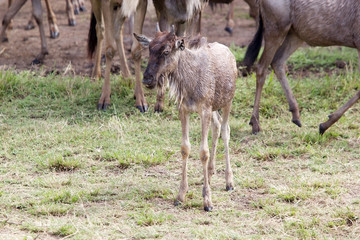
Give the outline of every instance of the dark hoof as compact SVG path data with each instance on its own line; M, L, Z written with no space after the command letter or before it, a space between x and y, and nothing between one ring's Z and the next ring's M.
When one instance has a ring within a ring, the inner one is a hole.
M154 111L155 113L159 113L163 112L163 109L155 109Z
M105 103L101 104L103 103L99 103L98 102L97 109L100 110L106 111L108 107L110 104Z
M25 26L25 30L31 30L35 28L35 25L31 24L29 24Z
M214 207L210 206L208 207L204 207L204 210L207 212L211 212L213 208Z
M146 105L142 106L136 106L137 109L142 113L147 112L148 108L148 106Z
M233 34L233 32L232 28L229 27L225 27L225 29L223 29L231 35Z
M86 10L85 6L80 6L79 8L81 12L85 12Z
M42 60L37 59L36 57L32 62L33 65L37 65L42 63Z
M80 13L79 9L74 9L74 14L77 15Z
M2 42L8 42L9 41L7 37L4 37L2 40Z
M182 202L178 200L175 200L174 202L174 206L178 206L182 204Z
M68 25L71 26L76 26L76 20L69 20Z
M58 32L50 32L50 38L55 39L59 37L60 33Z
M235 189L231 186L226 186L226 191L231 191Z
M320 124L319 127L319 131L320 135L323 135L324 133L327 129L323 127L323 124Z
M299 127L302 127L301 121L299 120L293 120L291 121Z

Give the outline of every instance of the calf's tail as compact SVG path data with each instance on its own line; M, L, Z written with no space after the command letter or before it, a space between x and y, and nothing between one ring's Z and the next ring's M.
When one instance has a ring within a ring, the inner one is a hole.
M91 16L89 32L88 33L88 46L87 44L88 56L90 58L92 58L96 48L97 44L98 40L97 42L96 26L97 22L94 13L92 12Z
M243 62L243 66L246 66L246 71L249 72L252 66L256 60L259 54L262 43L263 35L263 21L260 13L259 18L259 24L258 29L253 39L249 45L245 54L245 56Z

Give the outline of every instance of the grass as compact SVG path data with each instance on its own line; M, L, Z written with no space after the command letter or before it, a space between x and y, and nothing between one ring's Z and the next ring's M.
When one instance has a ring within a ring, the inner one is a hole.
M152 113L156 95L151 91L144 91L150 106L149 113L140 114L134 106L132 85L116 76L112 76L112 105L107 112L95 110L101 87L101 82L93 82L86 78L54 75L42 76L35 72L0 71L0 80L0 235L0 239L55 239L59 238L82 239L149 239L153 238L182 239L354 239L359 237L360 196L359 127L358 118L360 106L356 103L343 117L322 136L318 134L318 124L326 120L326 116L346 102L359 88L356 52L343 48L306 48L296 52L289 61L289 82L299 103L303 127L299 128L292 124L286 101L280 85L273 74L269 74L262 95L260 119L263 131L253 136L248 123L251 114L255 87L255 75L238 79L231 117L231 163L234 173L235 191L225 192L223 144L220 140L217 160L216 174L212 179L212 196L214 211L206 214L202 209L202 171L198 152L201 132L198 115L191 115L190 138L192 146L188 171L189 190L184 204L174 207L173 203L179 187L181 166L181 129L175 105L167 101L165 111L160 114ZM238 59L242 58L245 49L231 47ZM333 64L337 60L346 61L346 66L340 70Z

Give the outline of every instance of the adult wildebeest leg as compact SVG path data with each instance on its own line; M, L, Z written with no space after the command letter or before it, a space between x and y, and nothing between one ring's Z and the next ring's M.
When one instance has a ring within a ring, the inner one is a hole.
M54 39L56 39L59 35L59 30L56 22L56 18L54 13L52 9L50 4L50 0L45 0L48 16L48 20L50 33L50 37Z
M101 76L101 61L102 45L104 37L104 31L105 31L102 14L102 6L101 1L96 0L92 0L91 2L92 8L93 13L91 17L91 24L89 32L89 40L88 44L90 49L92 47L89 45L95 46L95 42L96 42L95 53L95 62L91 76L96 79L99 79ZM89 50L89 55L92 55L92 50ZM94 32L94 28L95 30L95 35Z
M291 32L289 32L286 38L279 49L276 53L272 62L271 65L278 79L279 80L284 91L289 105L289 110L292 114L292 122L296 124L297 126L301 127L300 115L299 111L298 104L294 96L286 78L285 67L285 62L296 49L302 45L303 41L296 36L296 35Z
M8 38L6 34L6 31L12 19L17 13L25 3L28 0L17 0L11 4L6 13L2 21L2 27L0 35L0 39L3 43L4 42L8 41Z
M329 116L329 120L319 125L319 133L322 134L331 126L340 119L343 114L353 105L360 99L360 92L359 90L353 98L352 98L344 105L335 112L330 115Z
M34 64L38 64L43 62L45 55L49 54L48 53L47 46L44 29L42 15L42 11L41 0L32 0L33 14L34 17L36 22L37 22L39 29L41 41L41 51L39 55L34 59L32 63Z
M12 22L13 24L13 20L11 20L8 26L8 30L11 30L13 27ZM8 0L8 9L12 3L12 0Z
M111 11L110 1L103 1L101 6L102 14L104 20L105 26L105 53L106 59L105 76L101 96L99 100L97 108L100 110L106 110L110 103L111 88L110 83L110 77L112 61L115 54L115 49L116 49L115 45L114 34L114 23L123 26L124 18L120 19L115 22L115 20L112 16Z
M175 201L175 205L177 205L181 203L179 202L184 202L185 198L185 195L188 190L187 171L187 162L189 154L191 149L191 145L189 139L189 116L190 116L188 112L182 108L180 108L179 111L179 116L181 121L182 131L182 143L181 147L182 163L182 179L181 179L179 192L177 196Z
M75 26L76 24L75 16L74 14L73 3L72 5L71 0L66 0L66 10L68 17L68 25L71 26Z
M250 7L249 11L249 15L256 20L256 22L258 21L259 9L259 7L258 0L244 0L249 6Z
M142 48L140 44L135 38L133 35L133 41L131 49L131 54L134 62L135 68L135 90L134 95L136 99L136 108L137 108L142 112L146 112L148 108L148 106L145 98L144 95L142 87L141 74L141 52ZM134 16L134 32L138 33L142 33L143 25L147 8L147 0L141 0L138 5Z
M270 64L277 50L285 37L283 33L281 37L281 35L274 33L265 37L265 45L264 50L259 62L256 67L256 88L254 105L252 115L249 123L252 127L252 133L257 134L261 130L259 122L259 111L261 94L266 77L266 72L267 68Z
M218 112L219 111L214 111L212 115L211 127L212 133L212 145L210 153L210 159L208 165L208 169L209 183L211 183L211 177L214 175L215 171L215 166L216 152L218 141L219 135L220 137L221 125L221 118Z
M203 196L204 210L207 211L211 211L213 207L212 206L211 195L211 191L209 183L208 164L209 157L208 136L209 128L212 115L212 111L209 109L203 109L201 113L200 112L201 119L201 123L202 131L201 135L200 152L200 159L202 163L204 179L203 192L202 191Z
M104 13L105 26L105 30L106 32L108 28L110 30L114 40L115 40L120 59L120 67L121 73L123 77L128 77L130 76L130 72L128 66L126 56L124 50L123 37L123 33L124 23L126 18L120 14L120 6L119 9L116 15L114 14L115 17L109 18L105 18L105 14ZM107 24L110 22L111 20L111 24ZM111 14L110 12L107 14ZM109 21L105 20L108 19ZM111 9L110 6L109 9Z
M227 22L226 23L225 31L227 31L231 36L233 32L234 22L233 17L234 19L234 7L235 1L233 1L229 4L229 8L226 18Z
M233 174L230 163L229 150L230 130L229 122L229 118L231 107L231 101L227 106L223 108L223 115L222 113L223 118L221 128L221 135L224 143L225 153L226 166L225 170L226 190L229 191L234 189L233 178Z

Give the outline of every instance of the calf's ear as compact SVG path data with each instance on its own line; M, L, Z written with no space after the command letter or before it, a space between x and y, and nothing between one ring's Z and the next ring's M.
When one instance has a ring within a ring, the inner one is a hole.
M179 39L181 40L176 40L175 45L176 49L184 50L185 48L184 39Z
M144 35L138 35L135 33L133 33L136 40L145 48L149 47L149 43L153 40L149 38Z

